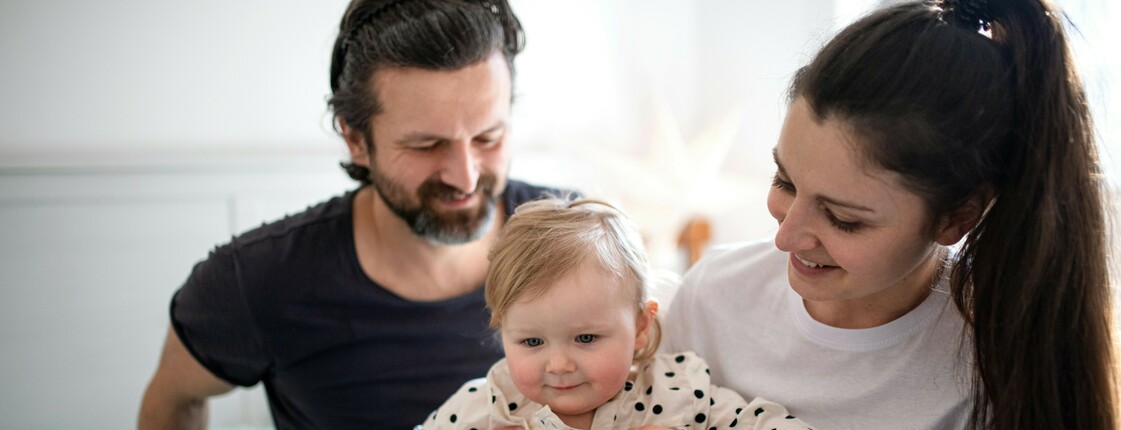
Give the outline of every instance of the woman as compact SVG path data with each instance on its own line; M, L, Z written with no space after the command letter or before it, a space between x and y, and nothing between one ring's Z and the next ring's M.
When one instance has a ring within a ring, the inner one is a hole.
M777 170L767 206L780 225L773 243L736 246L711 252L688 274L668 313L665 341L669 350L694 350L712 365L713 381L748 397L764 395L809 422L833 422L836 428L1116 429L1118 425L1102 192L1088 106L1072 64L1057 10L1041 0L984 0L901 4L878 11L844 29L793 79L789 111L774 153Z

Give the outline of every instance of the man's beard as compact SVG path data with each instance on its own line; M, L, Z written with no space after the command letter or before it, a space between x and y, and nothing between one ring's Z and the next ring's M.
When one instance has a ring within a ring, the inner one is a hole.
M380 171L371 160L371 181L382 200L393 213L407 223L413 233L433 243L449 245L464 244L480 239L490 230L497 209L496 176L489 173L480 174L474 194L480 197L479 207L440 213L432 206L437 199L463 197L463 193L435 178L427 180L417 189L416 196L419 202L416 206L410 204L408 191L400 184L395 182Z

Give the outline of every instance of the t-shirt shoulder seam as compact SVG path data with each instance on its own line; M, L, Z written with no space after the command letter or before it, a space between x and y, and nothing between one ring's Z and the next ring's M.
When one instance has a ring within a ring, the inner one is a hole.
M265 224L257 229L252 229L234 237L231 243L231 249L254 246L262 242L285 238L295 231L320 224L337 221L341 217L348 216L352 206L352 202L345 202L343 208L335 208L330 212L306 219L292 220L293 217L306 215L315 206L293 215L290 215L273 222ZM336 197L340 199L352 199L352 192ZM258 229L265 229L259 236L253 235ZM328 200L324 205L330 204L332 200ZM283 227L273 231L277 227Z

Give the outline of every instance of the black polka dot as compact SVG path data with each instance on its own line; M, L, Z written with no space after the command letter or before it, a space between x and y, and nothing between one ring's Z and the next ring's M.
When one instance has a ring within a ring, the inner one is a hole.
M705 422L707 418L705 414L701 413L700 413L696 415L694 419L696 423L701 423Z
M678 391L681 389L678 387L671 387L670 390L673 391Z
M743 408L736 408L735 413L737 415L738 415L742 412Z
M701 399L704 398L704 392L701 390L696 390L695 389L694 394L697 399Z
M510 403L508 406L509 410L512 411L516 409L517 409L518 405L515 403Z
M717 430L717 428L715 427L710 427L709 430Z
M652 412L657 415L657 414L661 414L663 409L661 405L654 405L652 408Z
M453 414L450 417L450 421L451 423L455 423L457 420L457 415Z
M714 398L710 398L710 406L714 406L715 405L715 401Z
M648 387L645 393L646 395L650 395L652 392L652 386L650 387Z
M685 356L683 355L677 355L679 356L675 357L675 361L678 363L681 363L685 361Z
M645 406L643 403L639 402L640 403L636 403L634 407L635 407L636 411L642 412L645 408Z
M729 427L736 427L738 423L738 418L735 418L729 425Z
M492 404L496 402L496 397L492 395L491 404L492 402Z
M795 417L791 415L788 415L784 418L787 419L795 419Z
M633 387L633 383L631 381L627 381L625 384L624 390L626 391L630 391Z
M468 392L474 392L478 391L476 387L472 387L468 389Z
M758 408L754 411L754 415L757 416L761 415L760 414L764 412L764 409L762 408Z
M676 374L673 372L667 372L666 371L665 376L670 377L674 377Z
M705 371L705 373L711 375L710 369L706 368Z

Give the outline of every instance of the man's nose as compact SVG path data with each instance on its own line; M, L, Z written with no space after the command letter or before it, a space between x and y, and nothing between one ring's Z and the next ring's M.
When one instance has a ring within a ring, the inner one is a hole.
M467 194L473 193L478 184L479 174L479 158L475 148L468 142L455 142L449 146L444 158L440 178L442 182L457 189L461 192Z

